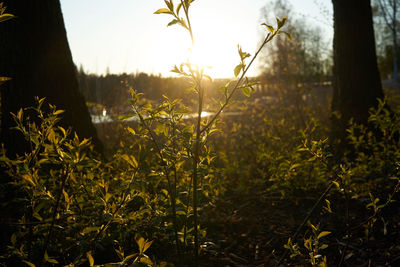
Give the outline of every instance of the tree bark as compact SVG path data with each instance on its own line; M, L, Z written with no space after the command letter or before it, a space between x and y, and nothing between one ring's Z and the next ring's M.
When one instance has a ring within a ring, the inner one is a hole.
M5 146L9 155L21 154L28 148L21 135L16 130L9 130L15 124L9 112L16 113L20 108L35 106L34 96L46 97L46 102L56 105L58 109L62 109L66 111L62 116L61 124L65 127L71 127L82 138L91 138L97 151L102 151L102 146L99 140L83 98L79 91L76 71L68 43L59 0L8 0L6 4L8 13L14 14L18 18L0 24L0 72L2 76L12 77L12 80L3 85L1 89L1 110L2 114L1 125L1 141Z
M366 125L368 121L369 108L376 106L378 102L377 98L384 98L376 57L375 41L370 0L332 0L334 11L334 39L333 43L334 47L334 91L332 103L333 121L331 137L335 143L345 143L346 129L351 118L357 123Z

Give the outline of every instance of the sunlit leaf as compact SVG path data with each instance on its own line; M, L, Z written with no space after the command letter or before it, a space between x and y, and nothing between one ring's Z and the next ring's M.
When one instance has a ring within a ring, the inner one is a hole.
M94 259L91 253L91 251L88 251L86 254L87 258L89 262L90 267L94 266Z
M325 249L329 246L327 244L323 244L318 248L321 250Z
M131 127L127 127L128 132L129 132L133 135L137 134L136 133Z
M266 27L271 33L274 33L275 31L274 27L271 26L266 24L267 23L262 23L264 24L260 24Z
M125 120L131 118L135 116L134 114L129 114L125 115L122 115L118 117L118 120Z
M138 162L137 161L133 155L129 155L125 154L121 156L124 160L128 162L132 167L136 168L138 166Z
M161 8L154 12L154 14L173 14L169 9L165 8Z
M139 248L139 252L142 254L144 249L145 243L145 239L142 237L141 237L137 240L136 241L136 242Z
M63 189L62 192L64 196L66 202L69 203L70 201L70 199L66 191Z
M86 234L92 232L98 231L99 227L87 227L83 229L82 234Z
M148 243L146 240L143 251L144 252L150 247L153 242L154 241L149 241Z
M277 21L277 25L278 29L279 29L284 26L287 20L287 17L283 17L280 21L277 17L276 19Z
M279 31L279 34L284 34L290 42L291 40L292 42L292 38L291 35L287 32L283 31Z
M7 81L11 80L11 78L7 77L0 77L0 85Z
M245 96L250 97L251 95L250 91L248 87L242 87L242 91Z
M147 257L142 257L140 260L140 262L145 263L151 266L153 265L153 262Z
M182 3L179 3L176 9L176 14L179 15L180 10L182 6Z
M65 112L64 110L57 110L52 114L57 115L61 114Z
M21 176L23 177L22 178L26 181L33 185L34 186L36 186L36 184L32 176L33 175L25 174Z
M167 26L168 26L168 27L176 24L179 23L179 20L175 19L173 20L170 22L169 22Z
M3 13L5 14L0 15L0 22L2 22L15 18L15 16L11 14Z
M319 239L332 233L328 231L324 231L320 233L317 238Z
M236 66L234 70L234 74L236 78L240 73L242 69L242 64L240 64Z

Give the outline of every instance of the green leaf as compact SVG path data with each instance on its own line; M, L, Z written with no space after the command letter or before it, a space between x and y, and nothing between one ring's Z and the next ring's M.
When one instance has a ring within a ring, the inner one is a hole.
M143 251L144 252L150 247L153 242L154 241L147 242L147 240L146 240Z
M325 249L329 246L327 244L323 244L318 248L321 250Z
M339 190L340 188L340 186L338 182L334 181L331 182L334 184Z
M145 242L146 242L144 238L142 237L141 237L137 240L136 241L136 242L139 248L139 252L141 255L144 251Z
M144 257L141 258L140 261L141 262L149 265L150 266L154 265L153 264L153 263L148 257L147 258L145 254Z
M169 10L173 11L174 10L173 1L171 0L167 1L169 0L164 0L164 1L168 7L169 9Z
M91 251L88 251L86 254L87 258L89 262L90 267L94 266L94 259L91 253Z
M279 34L284 34L290 42L291 40L292 42L292 38L291 35L287 32L283 31L279 31Z
M86 234L92 232L98 231L99 227L87 227L83 229L82 234Z
M279 29L284 26L287 20L287 17L283 17L280 21L277 17L276 19L277 21L277 25L278 29Z
M244 95L248 97L252 96L251 95L250 91L248 87L243 87L241 88Z
M170 21L167 26L168 26L168 27L176 24L179 23L179 20L175 19L171 21Z
M274 33L275 31L274 27L271 26L266 24L267 23L262 23L264 24L260 24L266 27L271 33Z
M240 64L236 66L234 70L234 73L235 77L239 77L238 76L240 73L242 69L242 64Z
M165 8L161 8L154 12L154 14L173 14L169 9Z
M65 112L64 110L57 110L52 114L57 115L61 114Z
M162 124L158 124L156 128L154 130L155 133L159 135L163 134L164 136L168 136L168 127L167 129L166 125Z
M128 132L129 132L133 135L137 134L136 133L131 127L127 127Z
M125 154L121 156L124 160L128 162L132 167L136 168L138 166L138 162L137 161L133 155L131 155Z
M44 257L45 262L53 263L54 264L58 264L58 261L54 259L49 257L47 252L46 250Z
M69 203L70 201L70 199L66 191L63 189L62 192L64 196L66 202Z
M11 78L7 77L0 77L0 85L7 81L11 80Z
M122 115L118 117L118 120L125 120L131 118L135 116L134 114L130 114L126 115Z
M15 16L11 14L3 13L5 14L0 15L0 22L2 22L15 18Z
M319 239L332 233L328 231L324 231L320 233L317 238Z
M331 204L329 200L327 199L325 199L325 201L327 205L325 208L324 206L325 210L326 210L330 213L332 213L331 206Z
M179 3L176 9L176 14L179 15L180 10L182 6L182 3Z
M24 174L20 177L23 179L28 182L34 186L36 186L36 182L34 180L33 176L28 174Z

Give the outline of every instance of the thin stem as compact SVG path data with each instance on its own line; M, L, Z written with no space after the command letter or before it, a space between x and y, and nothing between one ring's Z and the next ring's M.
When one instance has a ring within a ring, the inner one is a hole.
M176 209L177 189L177 184L178 180L177 175L176 160L176 155L175 158L173 164L174 179L173 188L171 199L172 203L172 212L174 228L174 232L176 245L176 248L178 256L178 262L181 266L181 252L178 233L177 218ZM177 154L176 141L174 137L173 138L173 147L174 155L175 155ZM176 126L174 121L173 128L173 136L175 136L176 132Z
M162 153L161 147L160 146L155 138L154 134L152 130L148 124L146 122L143 117L135 106L133 106L134 111L135 111L139 118L141 123L142 123L149 132L151 139L154 144L156 148L161 161L167 181L170 194L170 199L173 216L174 235L176 240L176 247L178 255L180 257L179 240L178 235L178 231L176 215L176 200L175 196L176 196L172 189L172 185L171 180L169 173L168 166L166 165L166 161Z
M230 93L228 97L226 98L225 102L220 108L217 112L207 124L207 125L202 128L204 129L201 129L201 133L205 132L206 131L211 127L214 122L229 103L230 99L232 98L234 94L240 86L248 70L263 48L268 42L272 40L272 38L276 35L275 33L271 35L270 33L269 33L264 40L262 44L257 51L250 62L245 69L240 77L237 81L233 89Z
M347 239L345 247L343 249L340 261L338 265L338 267L341 267L344 261L345 255L348 247L350 243L350 226L349 207L349 196L346 188L346 184L344 179L342 179L342 183L345 197L345 201L346 209L345 213L346 227L346 233Z
M194 46L195 42L194 43L194 38L192 30L191 23L189 17L189 9L187 5L186 7L185 1L182 0L180 1L184 9L185 15L187 20L188 26L188 31L189 31L192 43L192 46Z
M203 108L203 104L204 90L202 87L200 82L198 82L198 90L199 94L198 105L198 113L196 130L195 143L194 155L193 160L193 204L194 226L194 266L198 267L198 250L199 246L198 227L198 168L200 149L201 125L201 116Z
M54 227L58 210L63 190L67 179L70 173L69 169L69 167L67 172L62 179L62 180L59 191L57 197L56 202L53 208L54 208L52 216L52 220L51 223L45 242L42 252L42 258L39 264L39 266L42 266L45 262L44 263L45 256L50 240Z
M326 196L332 188L336 181L340 179L334 179L336 180L332 181L322 194L320 196L313 206L304 219L302 223L297 229L295 233L292 237L293 242L295 242L295 240L300 233L300 232L306 224L316 209L319 205L322 200L325 199ZM280 259L277 264L277 266L280 266L281 263L284 258L286 258L287 254L288 254L288 250L287 249Z

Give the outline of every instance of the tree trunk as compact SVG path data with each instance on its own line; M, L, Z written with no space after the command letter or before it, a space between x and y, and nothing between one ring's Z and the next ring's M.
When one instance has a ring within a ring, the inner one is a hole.
M378 102L376 98L383 98L383 94L377 62L375 46L375 41L370 0L332 0L334 11L334 39L333 43L334 47L334 91L332 103L332 108L333 114L332 119L333 123L331 137L336 145L345 143L346 130L349 121L352 117L356 123L363 124L367 124L369 108L376 106Z
M393 88L394 90L398 90L398 53L397 34L397 30L395 25L394 24L394 29L392 33L393 37L393 48L394 52L393 65Z
M2 114L1 127L1 140L5 145L9 155L21 154L28 148L18 131L9 129L15 125L9 112L15 113L21 108L35 105L34 96L46 97L46 102L56 105L58 109L62 109L66 111L62 116L61 124L65 127L72 127L79 137L91 138L97 151L101 151L102 147L82 96L79 91L75 68L68 43L59 0L8 0L6 4L8 13L14 14L18 18L0 24L0 74L12 78L12 80L3 85L1 91L1 110Z

